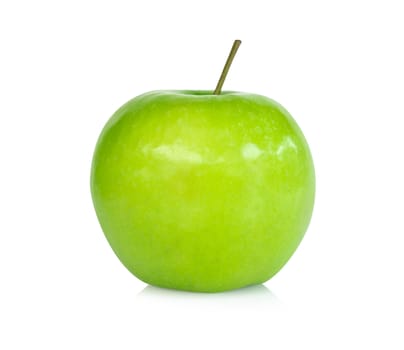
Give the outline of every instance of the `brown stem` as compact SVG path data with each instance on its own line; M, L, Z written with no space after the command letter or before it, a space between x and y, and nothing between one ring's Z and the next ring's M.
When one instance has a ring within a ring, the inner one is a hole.
M239 40L235 40L232 47L224 67L216 87L213 93L215 95L219 95L221 92L222 87L225 80L230 67L238 49L241 43L241 41Z

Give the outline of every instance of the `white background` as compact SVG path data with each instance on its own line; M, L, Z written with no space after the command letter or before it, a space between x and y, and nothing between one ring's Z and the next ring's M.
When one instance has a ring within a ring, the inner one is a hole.
M5 1L0 6L0 349L346 349L404 349L403 161L404 141L404 12L401 1L178 1ZM89 188L90 161L98 135L106 121L119 106L136 95L153 89L213 89L232 43L237 38L243 41L223 89L260 93L279 101L291 112L305 133L312 150L317 173L317 198L312 222L300 247L282 271L264 285L227 293L209 295L168 291L146 286L124 269L106 242L93 210Z

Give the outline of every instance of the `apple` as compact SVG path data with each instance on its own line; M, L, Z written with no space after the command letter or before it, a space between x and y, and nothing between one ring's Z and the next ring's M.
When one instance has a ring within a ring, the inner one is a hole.
M111 118L104 127L96 145L91 170L91 191L96 214L107 239L113 250L126 268L141 280L155 286L198 292L219 292L265 282L278 272L296 250L309 224L314 204L315 176L311 154L303 133L286 109L272 99L255 94L225 91L218 93L207 91L153 91L139 96L124 104Z

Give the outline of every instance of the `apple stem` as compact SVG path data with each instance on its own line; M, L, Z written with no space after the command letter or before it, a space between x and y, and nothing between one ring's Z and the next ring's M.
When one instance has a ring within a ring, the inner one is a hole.
M219 95L221 92L222 87L225 80L230 67L238 49L241 43L241 40L235 40L232 47L224 67L216 87L213 93L215 95Z

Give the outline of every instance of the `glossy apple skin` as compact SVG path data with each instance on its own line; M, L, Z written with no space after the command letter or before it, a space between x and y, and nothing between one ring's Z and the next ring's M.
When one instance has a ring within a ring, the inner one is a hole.
M282 106L267 97L248 93L224 92L218 96L206 91L153 91L137 97L122 106L110 119L100 135L94 154L91 172L91 189L94 206L100 223L107 239L115 253L128 270L144 282L161 287L200 292L219 292L265 282L281 269L297 248L308 226L313 209L315 190L315 174L309 147L298 125Z

